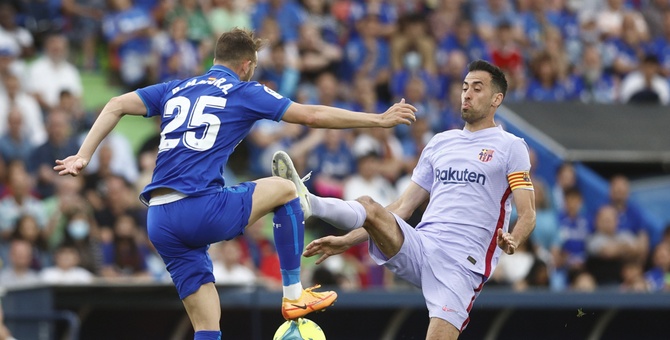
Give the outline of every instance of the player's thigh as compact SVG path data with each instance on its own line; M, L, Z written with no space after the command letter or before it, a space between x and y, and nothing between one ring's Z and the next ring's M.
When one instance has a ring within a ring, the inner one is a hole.
M394 218L393 225L402 233L403 239L400 249L391 256L384 255L377 243L373 242L368 242L368 250L371 257L378 265L383 265L399 277L418 287L421 287L421 279L425 261L426 262L422 235L406 222L396 215L390 214Z
M278 177L267 177L252 182L256 184L252 199L251 213L248 222L249 226L263 216L271 212L276 208L284 204L297 197L297 194L295 186L291 181Z
M365 196L356 200L365 207L366 213L366 220L363 226L379 249L387 258L393 257L400 249L404 240L404 234L398 224L394 215L369 197Z

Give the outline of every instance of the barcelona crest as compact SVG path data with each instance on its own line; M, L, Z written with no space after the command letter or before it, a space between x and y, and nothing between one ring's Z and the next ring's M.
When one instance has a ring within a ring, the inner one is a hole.
M478 156L479 156L479 160L480 160L483 162L488 162L493 158L494 150L490 149L482 149Z

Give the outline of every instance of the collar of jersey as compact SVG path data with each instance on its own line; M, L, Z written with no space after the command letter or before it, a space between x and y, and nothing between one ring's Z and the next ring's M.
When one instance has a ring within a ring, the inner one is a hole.
M234 72L228 68L224 66L220 65L213 65L210 69L208 73L217 72L223 72L231 76L237 80L239 81L240 79L238 75Z
M468 136L479 135L484 135L491 134L499 132L503 128L499 125L498 125L494 127L487 128L473 132L468 130L464 128L462 130L464 134L464 135Z

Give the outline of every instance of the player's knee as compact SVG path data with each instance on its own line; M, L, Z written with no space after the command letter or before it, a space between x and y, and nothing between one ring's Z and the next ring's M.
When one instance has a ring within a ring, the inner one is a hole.
M385 208L368 196L363 196L359 198L358 197L357 201L362 204L366 211L367 221L372 222L376 220L385 213Z
M281 204L283 204L293 199L297 198L297 190L294 183L289 180L277 177L272 177L272 180L276 183L273 183L274 193L275 197L279 200Z

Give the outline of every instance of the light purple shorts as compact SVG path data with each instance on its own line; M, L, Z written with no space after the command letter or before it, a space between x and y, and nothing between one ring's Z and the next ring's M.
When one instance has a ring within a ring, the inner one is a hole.
M384 265L399 277L422 289L430 317L443 319L462 331L467 325L469 321L469 312L475 299L481 290L484 281L481 275L473 272L448 256L444 247L437 241L418 231L394 214L396 220L404 235L404 241L399 252L389 260L372 241L368 242L370 256L379 265Z

